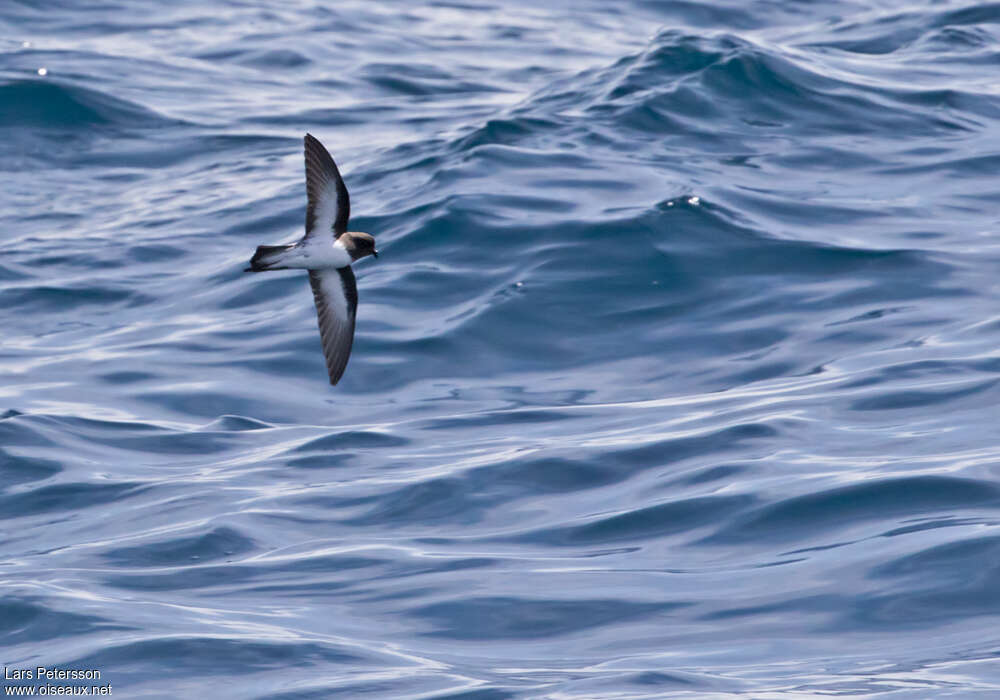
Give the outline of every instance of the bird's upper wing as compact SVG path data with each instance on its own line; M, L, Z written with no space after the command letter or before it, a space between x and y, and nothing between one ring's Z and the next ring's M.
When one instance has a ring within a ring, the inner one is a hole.
M306 225L306 238L318 233L325 233L332 230L337 238L346 231L350 212L349 194L334 161L324 146L310 134L305 134L304 143L307 198Z
M347 266L340 268L309 271L310 281L318 314L318 320L321 340L331 384L336 385L344 371L350 355L353 341L357 302L357 290L355 277L351 268Z

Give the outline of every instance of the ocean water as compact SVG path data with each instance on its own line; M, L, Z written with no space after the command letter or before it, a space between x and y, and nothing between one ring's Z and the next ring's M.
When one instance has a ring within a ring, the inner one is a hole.
M100 671L100 680L5 679L6 689L108 686L120 698L611 698L1000 697L1000 439L1000 4L964 1L549 2L415 2L10 0L0 4L0 657L7 676L40 667ZM255 247L300 237L305 205L301 139L308 130L322 140L340 164L352 196L352 229L374 233L382 255L356 264L360 299L354 355L339 386L328 386L309 286L302 272L250 275L241 271Z

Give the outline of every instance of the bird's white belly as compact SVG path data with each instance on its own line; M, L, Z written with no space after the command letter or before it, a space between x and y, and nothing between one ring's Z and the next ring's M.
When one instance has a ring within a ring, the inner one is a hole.
M317 236L308 239L290 250L281 258L281 265L288 267L311 269L319 269L338 268L348 266L352 263L351 256L339 240L332 241L324 236Z

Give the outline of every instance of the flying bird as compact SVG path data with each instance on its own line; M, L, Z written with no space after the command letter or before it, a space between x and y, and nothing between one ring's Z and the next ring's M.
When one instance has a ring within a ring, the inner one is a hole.
M352 348L358 299L356 281L350 264L369 255L379 257L371 234L347 231L350 208L348 191L333 159L325 147L310 134L306 134L304 140L307 205L304 237L294 244L258 247L246 271L256 272L286 269L304 269L308 271L318 315L319 331L331 384L337 385L346 367Z

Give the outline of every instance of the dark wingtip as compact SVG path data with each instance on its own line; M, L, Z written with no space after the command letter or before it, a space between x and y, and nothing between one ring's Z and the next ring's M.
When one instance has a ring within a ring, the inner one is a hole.
M345 373L346 369L346 363L340 367L339 372L335 374L328 369L328 376L331 386L336 386L342 378Z

